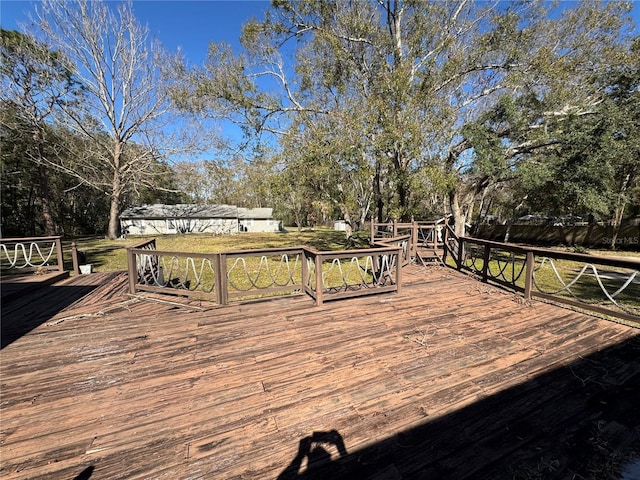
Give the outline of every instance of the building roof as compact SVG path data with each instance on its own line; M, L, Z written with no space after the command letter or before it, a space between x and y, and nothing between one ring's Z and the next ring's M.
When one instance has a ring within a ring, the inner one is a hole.
M273 209L271 208L258 208L250 209L239 207L238 210L238 218L243 219L272 219Z
M249 209L232 205L213 205L181 204L171 205L155 204L153 205L147 205L131 207L123 211L119 218L124 219L154 219L177 218L222 218L255 219L272 219L273 208L263 208Z

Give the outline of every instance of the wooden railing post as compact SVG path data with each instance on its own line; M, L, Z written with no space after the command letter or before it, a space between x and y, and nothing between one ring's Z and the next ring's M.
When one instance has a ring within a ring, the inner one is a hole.
M308 291L309 283L309 271L307 251L303 247L301 250L301 261L302 263L301 268L301 272L302 278L301 280L303 293Z
M224 252L218 255L219 261L219 300L219 305L228 305L228 289L227 266L227 256Z
M531 295L533 283L533 276L535 264L534 259L534 253L529 250L526 254L526 263L525 282L524 299L528 301L531 300Z
M447 264L446 263L449 245L448 242L448 234L449 236L447 225L446 227L446 223L444 227L443 242L443 256L442 261L445 266Z
M484 246L483 262L482 275L482 282L487 284L488 280L488 272L490 257L490 246L486 244Z
M397 254L396 269L396 287L397 293L400 293L402 289L402 263L401 259L402 255L402 247L400 247Z
M78 253L77 246L75 241L72 241L71 245L72 263L73 271L75 275L79 275L80 274L79 265Z
M60 236L59 236L55 239L58 262L58 271L63 272L64 272L64 260L62 246L62 241Z
M215 273L214 277L215 285L215 302L221 305L223 300L222 293L222 288L223 280L221 274L221 258L220 254L214 254L213 256L214 270L215 268L214 274Z
M410 258L414 258L417 257L418 253L418 231L419 227L417 223L412 216L412 233L410 253Z
M323 286L322 271L322 263L323 259L322 254L316 253L315 258L315 263L316 285L316 305L321 306L323 302L323 290L324 284Z
M137 267L136 263L137 259L137 255L135 254L133 249L129 248L127 250L127 260L128 274L129 294L135 294L136 290L137 279Z
M392 229L393 227L392 233L392 237L394 238L398 236L397 233L397 220L395 219L393 220Z
M462 268L463 263L464 241L462 237L458 237L458 243L457 262L457 266L458 270L461 270Z

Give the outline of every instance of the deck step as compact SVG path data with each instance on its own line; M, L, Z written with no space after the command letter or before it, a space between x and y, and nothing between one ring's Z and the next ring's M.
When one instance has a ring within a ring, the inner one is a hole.
M416 252L419 258L419 262L426 263L443 262L442 261L444 254L444 249L433 249L419 248Z

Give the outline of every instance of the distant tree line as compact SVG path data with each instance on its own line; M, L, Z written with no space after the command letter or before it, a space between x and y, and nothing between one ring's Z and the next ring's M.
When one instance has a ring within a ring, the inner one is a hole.
M341 217L356 229L371 217L381 221L434 218L451 212L459 234L468 223L493 215L508 221L527 214L579 216L612 224L616 230L626 217L640 215L640 41L632 23L629 3L589 1L556 5L544 1L487 3L470 1L434 2L387 0L382 2L274 1L261 20L247 21L241 33L241 52L223 44L210 44L209 59L194 67L152 42L135 18L130 2L118 6L117 14L102 2L45 0L37 14L38 36L2 31L2 141L12 148L2 148L2 233L99 232L117 236L117 214L128 205L145 202L229 203L249 207L271 206L287 224L312 225ZM241 143L231 143L207 127L231 121L245 132Z

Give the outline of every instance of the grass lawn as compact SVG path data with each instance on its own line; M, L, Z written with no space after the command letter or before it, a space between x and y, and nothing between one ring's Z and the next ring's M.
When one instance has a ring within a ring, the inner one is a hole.
M588 303L599 304L607 301L601 287L600 281L610 295L615 294L616 301L628 308L628 313L640 314L640 280L637 276L626 288L621 289L635 270L599 265L595 261L596 270L580 261L575 261L555 259L551 261L540 256L536 256L536 263L534 292L538 289L543 292L569 298L577 298L581 301ZM511 282L515 279L515 283L519 288L524 289L525 283L525 275L522 270L525 262L525 257L522 253L512 257L507 253L503 254L501 260L495 258L496 253L494 250L489 265L490 276L494 276L505 282ZM604 257L638 258L638 252L625 252L602 250L589 250L588 255ZM479 270L483 268L482 248L469 248L468 252L475 251L475 263L467 258L465 265ZM450 256L447 260L448 265L455 267L455 263ZM515 269L511 268L511 258L515 259ZM597 270L599 280L595 275ZM623 290L617 293L618 289Z
M215 235L199 234L143 236L132 236L125 239L107 240L103 238L80 238L75 240L78 250L85 252L88 263L92 264L94 271L99 272L103 271L126 270L126 248L150 238L157 238L157 250L168 251L209 253L266 248L292 247L304 245L323 251L343 250L347 247L345 233L327 228L306 229L300 232L296 228L280 233L239 233L235 235ZM368 231L355 232L356 242L356 248L368 248ZM71 240L63 242L65 265L68 270L72 270L71 261Z
M86 238L76 239L77 248L86 253L87 262L92 264L95 272L103 271L126 270L126 248L149 238L156 238L158 250L180 252L211 253L268 248L292 247L304 245L323 251L344 250L347 246L345 233L327 228L299 230L295 229L280 233L239 233L235 235L222 235L192 234L182 235L134 236L110 241L102 238ZM603 299L601 290L590 270L572 287L572 291L586 301L598 302ZM550 292L560 290L563 286L548 262L536 271L536 284L544 291ZM569 283L583 267L582 263L563 260L553 260L563 283ZM640 305L640 285L636 281L627 287L616 299L636 310ZM494 274L503 270L504 281L511 281L513 273L517 275L524 261L523 257L517 259L516 271L512 272L510 267L504 268L505 264L491 260L491 269ZM629 275L627 270L623 276L605 276L603 282L608 291L613 292L621 286L621 279ZM600 256L639 257L637 252L626 252L590 250L588 254ZM368 231L356 232L356 248L368 248ZM66 269L71 270L71 241L64 241ZM240 272L233 275L240 289L252 282L249 278L244 279ZM327 280L341 283L343 277L335 272L327 271ZM247 261L257 265L250 266L250 271L254 273L260 269L256 262L260 261L259 257ZM623 270L602 266L604 272L623 273ZM279 259L270 259L273 269L278 269ZM516 282L520 288L524 288L524 274ZM482 255L476 261L476 267L482 268ZM571 296L568 292L559 292L561 296ZM247 270L238 266L237 272ZM448 263L453 266L452 258L448 258ZM263 283L261 279L255 278L256 283ZM349 273L346 277L353 277L355 273ZM349 271L349 265L343 266Z

